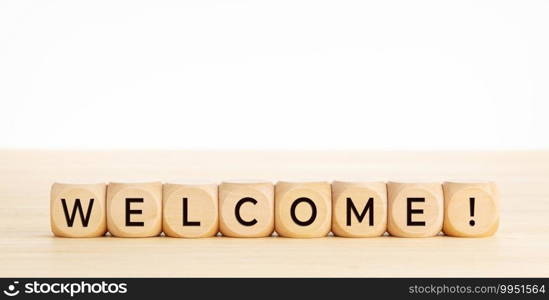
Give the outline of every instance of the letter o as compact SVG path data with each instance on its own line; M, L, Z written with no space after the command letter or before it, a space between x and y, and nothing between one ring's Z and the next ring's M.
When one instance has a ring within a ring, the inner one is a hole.
M292 203L291 208L291 212L290 210L292 220L298 225L301 226L307 226L311 224L315 221L317 214L317 209L315 204L310 198L304 197L302 197L297 199ZM303 202L304 202L310 205L311 207L311 215L309 219L305 221L302 221L297 218L295 211L298 205Z

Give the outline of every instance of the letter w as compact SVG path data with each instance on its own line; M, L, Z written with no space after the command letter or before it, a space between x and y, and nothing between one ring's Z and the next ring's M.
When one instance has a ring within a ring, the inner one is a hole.
M74 222L76 217L76 213L78 210L83 227L87 227L89 222L90 217L94 201L93 197L90 200L89 205L87 209L86 215L84 216L82 205L80 201L80 199L76 198L75 203L72 209L71 215L69 217L69 212L66 201L63 197L61 200L63 207L64 212L68 227L73 227Z

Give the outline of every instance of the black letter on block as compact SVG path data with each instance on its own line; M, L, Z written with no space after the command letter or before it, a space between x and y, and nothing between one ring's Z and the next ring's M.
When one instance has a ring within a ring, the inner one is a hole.
M307 226L311 224L315 221L317 213L317 209L315 204L311 199L304 197L302 197L297 199L292 203L291 210L291 217L293 221L297 224L301 226ZM311 206L312 214L311 212L311 217L306 221L300 221L295 214L296 206L302 202L306 202Z
M423 213L423 209L412 209L412 203L415 202L425 202L425 198L407 198L407 225L410 226L424 226L427 224L423 221L412 221L412 214L421 214Z
M241 218L240 213L240 208L244 203L249 202L250 202L255 205L257 204L257 200L253 198L249 197L245 197L245 198L240 199L237 203L235 207L235 214L237 221L241 224L245 226L251 226L256 225L257 221L254 217L254 219L250 221L246 221Z
M188 218L188 198L185 197L181 200L183 200L183 226L200 226L200 221L189 221Z
M94 201L93 197L90 200L90 202L85 216L84 217L83 209L81 204L80 199L76 198L75 203L70 216L69 215L67 204L65 199L63 197L61 200L64 212L68 227L73 227L77 211L79 213L83 227L87 227L88 225Z
M373 212L374 214L373 200L374 200L371 196L369 199L361 213L359 214L350 197L348 197L347 200L347 226L351 226L351 210L353 213L357 218L359 223L361 223L365 216L368 211L371 210L370 214L369 215L369 226L373 226L374 221L374 217Z
M141 198L126 198L126 212L125 216L126 226L144 226L144 222L134 222L130 221L130 214L142 214L142 210L132 210L130 209L131 203L143 203L145 199Z

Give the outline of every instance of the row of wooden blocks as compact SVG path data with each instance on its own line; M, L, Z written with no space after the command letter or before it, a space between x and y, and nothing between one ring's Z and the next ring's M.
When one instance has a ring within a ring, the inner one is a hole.
M331 231L335 236L350 237L374 237L386 234L401 237L428 237L438 235L441 231L448 236L469 237L482 237L494 234L499 224L499 198L495 184L489 182L475 183L455 183L343 182L320 182L226 182L218 184L163 184L159 182L143 183L77 184L54 183L51 190L51 227L54 235L64 237L102 237L107 231L115 237L148 237L157 236L164 232L166 236L190 238L209 237L219 234L231 237L270 237L275 230L279 236L298 238L324 237Z

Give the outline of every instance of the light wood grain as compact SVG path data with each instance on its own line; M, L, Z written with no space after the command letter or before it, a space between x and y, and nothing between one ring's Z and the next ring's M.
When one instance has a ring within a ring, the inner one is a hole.
M4 150L0 152L0 273L2 277L23 276L272 276L494 276L549 276L549 152L273 152L107 151L85 152L66 151ZM49 224L49 190L52 182L153 181L175 182L196 181L222 181L242 178L265 180L333 180L366 181L390 180L399 181L462 181L479 180L496 181L501 191L501 227L494 237L475 239L443 237L412 239L387 237L356 239L331 237L316 239L263 238L259 239L215 238L199 239L153 238L131 239L112 238L70 239L52 237Z

